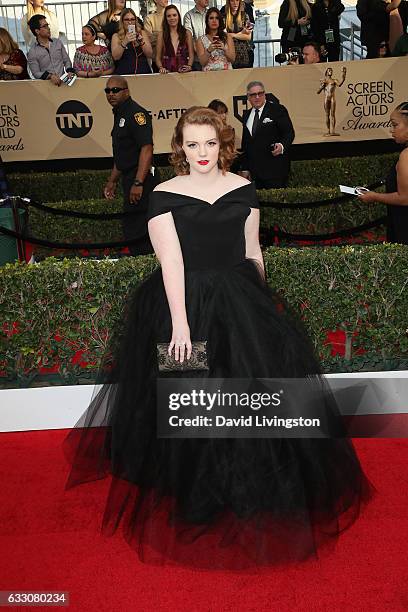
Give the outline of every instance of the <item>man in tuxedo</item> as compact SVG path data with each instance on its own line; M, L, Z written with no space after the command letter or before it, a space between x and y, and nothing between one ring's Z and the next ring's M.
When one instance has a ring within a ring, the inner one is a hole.
M265 88L262 82L254 81L247 85L247 97L252 109L244 111L243 118L243 130L241 146L242 152L240 166L242 175L254 181L258 189L265 189L285 187L287 185L290 167L289 150L295 135L292 123L285 107L277 102L271 102L266 100Z

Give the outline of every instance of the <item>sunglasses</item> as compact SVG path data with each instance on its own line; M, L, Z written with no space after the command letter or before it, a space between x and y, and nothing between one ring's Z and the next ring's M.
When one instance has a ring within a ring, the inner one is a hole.
M127 87L111 87L113 88L106 87L104 90L106 94L110 94L111 93L116 94L120 92L121 91L128 89Z
M253 98L258 97L262 97L265 93L265 91L260 91L262 92L257 92L248 94L248 97Z

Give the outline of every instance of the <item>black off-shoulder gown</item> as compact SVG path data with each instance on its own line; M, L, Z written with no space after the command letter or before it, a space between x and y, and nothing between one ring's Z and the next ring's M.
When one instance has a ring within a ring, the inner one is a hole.
M137 552L141 560L150 563L179 563L198 567L236 569L305 560L326 544L334 542L341 531L352 524L358 516L361 503L370 498L372 489L363 472L351 443L346 439L158 439L156 432L156 381L158 374L155 343L170 341L172 325L161 272L159 268L134 291L125 307L121 329L112 334L111 351L115 365L99 389L80 423L67 437L66 446L72 465L67 487L111 475L112 481L102 525L104 534L111 534L121 525L127 541ZM208 339L209 372L201 375L221 378L296 377L320 375L319 364L302 324L289 314L289 309L266 284L255 263L245 257L245 223L251 208L258 207L254 185L248 183L225 194L212 204L203 199L158 190L151 194L149 218L168 212L172 214L184 257L186 310L192 339Z

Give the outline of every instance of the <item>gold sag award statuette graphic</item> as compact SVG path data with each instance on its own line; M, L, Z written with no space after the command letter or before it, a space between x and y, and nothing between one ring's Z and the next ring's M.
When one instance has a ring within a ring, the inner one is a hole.
M345 80L347 71L346 67L342 67L342 77L340 81L333 77L333 68L330 67L325 70L325 77L320 82L320 87L316 94L320 94L324 90L324 108L327 131L323 136L339 136L340 134L335 131L336 123L336 97L335 99L336 88L342 86Z

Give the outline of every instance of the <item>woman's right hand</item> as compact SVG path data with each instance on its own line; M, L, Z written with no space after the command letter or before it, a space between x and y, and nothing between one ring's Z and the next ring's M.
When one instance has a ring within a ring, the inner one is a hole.
M127 32L125 36L123 41L125 45L130 44L128 43L136 42L136 33L134 32Z
M159 70L160 74L167 74L168 72L168 71L165 67L161 66Z
M221 49L223 49L223 43L222 45L221 41L217 41L217 42L210 44L208 48L208 50L211 54L214 51Z
M302 26L304 25L308 25L309 21L309 19L305 16L299 19L298 20L298 25Z
M366 203L373 203L378 201L377 198L377 193L373 191L368 191L364 192L361 192L357 194L358 199Z
M116 190L116 182L109 179L106 184L103 191L104 195L105 198L111 200L115 198Z
M192 346L190 335L190 330L188 324L184 323L185 324L173 324L172 338L169 345L168 350L169 355L171 355L174 348L174 357L176 361L183 363L185 359L189 360L191 356Z

